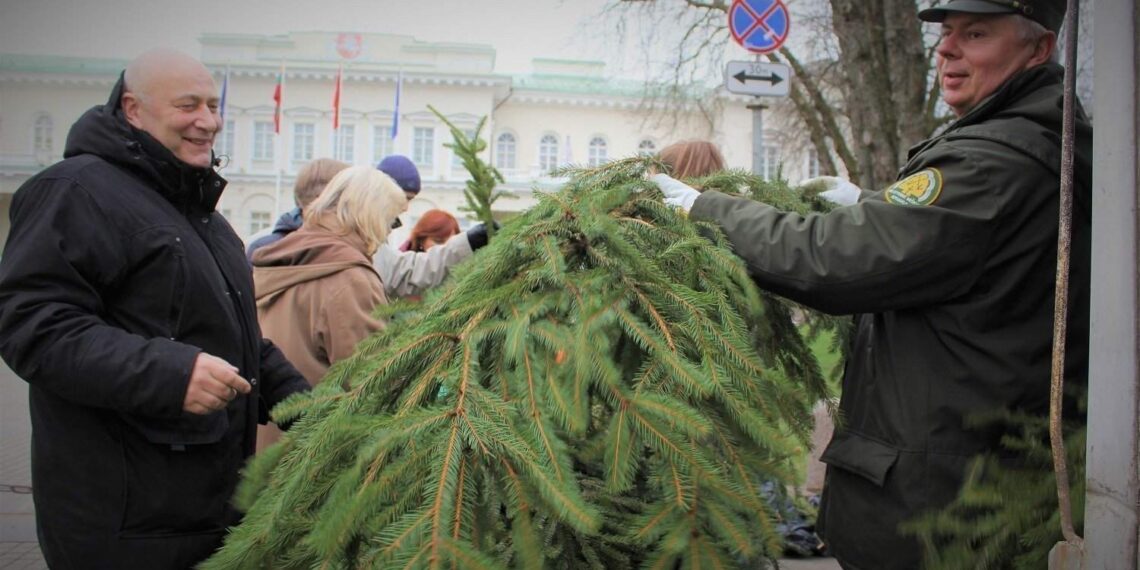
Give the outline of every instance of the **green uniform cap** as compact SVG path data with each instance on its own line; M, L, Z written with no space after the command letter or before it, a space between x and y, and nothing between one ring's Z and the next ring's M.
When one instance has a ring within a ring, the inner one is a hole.
M929 22L942 22L950 12L985 14L1018 14L1038 23L1047 29L1057 33L1063 21L1066 9L1066 0L950 0L947 3L920 11L917 16L922 20Z

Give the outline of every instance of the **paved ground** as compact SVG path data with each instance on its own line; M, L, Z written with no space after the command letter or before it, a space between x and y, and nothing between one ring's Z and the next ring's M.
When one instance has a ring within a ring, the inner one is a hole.
M46 568L36 542L33 504L31 494L30 459L30 426L27 403L27 385L14 374L0 361L0 569L39 570Z
M0 570L46 570L35 536L34 509L31 496L30 457L30 424L27 405L27 384L18 378L0 360ZM780 570L840 570L833 559L781 559Z

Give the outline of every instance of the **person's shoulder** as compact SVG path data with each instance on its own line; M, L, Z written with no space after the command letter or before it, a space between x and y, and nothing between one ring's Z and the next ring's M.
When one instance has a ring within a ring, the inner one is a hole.
M36 202L52 200L51 196L59 195L61 200L68 202L79 200L90 195L93 189L106 185L108 180L112 179L114 175L105 169L113 167L97 157L89 155L82 155L64 159L45 168L31 177L18 188L14 198L18 201L32 199Z
M109 166L106 162L97 157L90 155L81 155L67 158L46 167L31 177L23 186L30 186L47 182L69 181L77 184L81 184L86 181L94 181L99 179L99 170Z

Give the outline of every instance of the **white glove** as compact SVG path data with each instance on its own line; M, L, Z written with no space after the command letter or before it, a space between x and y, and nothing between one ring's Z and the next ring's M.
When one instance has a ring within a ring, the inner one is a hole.
M845 179L833 176L820 176L822 177L812 178L801 182L801 186L817 183L822 183L826 186L827 190L820 192L818 196L834 204L841 206L851 205L857 203L862 191L859 187Z
M657 184L665 196L665 203L671 206L681 208L686 214L690 211L697 197L700 196L700 192L685 184L663 173L659 173L650 177L649 180Z

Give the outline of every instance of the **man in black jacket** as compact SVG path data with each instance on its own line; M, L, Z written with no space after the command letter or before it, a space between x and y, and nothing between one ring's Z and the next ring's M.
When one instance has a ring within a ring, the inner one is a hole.
M844 569L860 570L912 569L921 566L922 552L917 541L900 531L900 525L926 512L937 511L955 498L975 455L1003 452L1001 430L971 428L969 419L1003 410L1042 415L1048 413L1057 249L1063 69L1052 61L1065 0L951 0L919 13L919 18L941 24L937 67L943 99L959 118L941 133L913 147L896 183L878 192L863 192L859 202L821 214L802 216L717 192L698 193L673 180L661 179L667 202L689 211L691 218L716 222L762 287L832 314L860 314L842 385L841 422L821 458L828 466L817 528ZM1086 382L1088 361L1091 212L1092 126L1079 107L1076 113L1075 178L1067 353L1064 372L1068 384Z
M186 54L156 49L131 62L105 105L91 108L71 127L63 159L31 179L16 192L11 209L11 232L0 267L0 355L28 384L33 432L32 471L39 540L47 563L53 568L187 568L209 556L220 545L226 528L240 519L229 503L245 459L252 453L260 410L309 387L303 378L259 331L249 270L239 238L214 209L226 182L213 171L212 143L221 125L216 87L206 67Z

